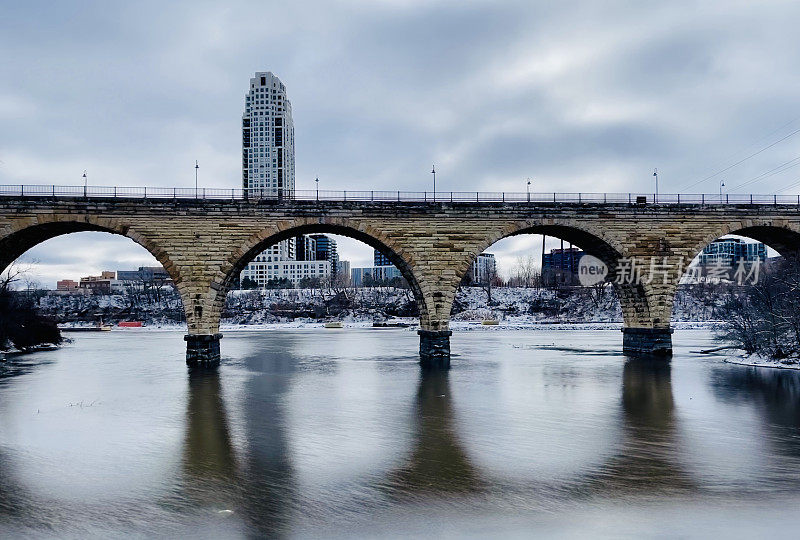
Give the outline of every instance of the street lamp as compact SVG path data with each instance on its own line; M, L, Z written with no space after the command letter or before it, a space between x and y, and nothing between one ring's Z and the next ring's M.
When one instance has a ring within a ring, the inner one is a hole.
M198 173L199 165L197 160L196 159L195 170L195 195L197 199L198 193Z
M654 202L657 202L658 194L658 172L656 167L654 171L653 175L655 179L655 198Z
M319 179L317 176L315 180L316 186L316 200L319 201Z
M84 172L82 176L84 181L84 195L86 198L87 193L88 183L87 172L85 169Z
M527 180L527 202L530 202L530 190L531 182L529 177Z
M720 202L722 202L723 188L725 185L724 180L720 180L719 194L720 198Z
M436 184L435 177L436 179L435 163L432 167L432 171L431 172L433 176L433 200L435 203L436 197Z

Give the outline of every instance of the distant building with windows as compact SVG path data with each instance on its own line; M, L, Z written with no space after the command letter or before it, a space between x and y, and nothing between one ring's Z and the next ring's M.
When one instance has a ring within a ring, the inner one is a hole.
M339 258L336 241L332 238L323 234L309 235L315 241L315 246L316 260L324 260L330 262L332 270L336 271Z
M306 261L317 260L316 251L316 239L310 235L299 235L294 238L295 246L295 256L296 260L301 260Z
M122 287L116 278L116 273L112 271L102 271L100 276L88 276L80 278L79 288L91 291L92 294L110 294L121 291Z
M351 273L351 284L355 287L361 287L376 283L385 283L394 278L402 276L401 272L395 266L374 266L372 267L362 267L352 268Z
M350 280L351 272L350 262L346 260L338 260L336 264L336 270L335 275L338 277L345 277Z
M699 257L699 265L704 266L719 266L733 268L738 266L741 260L749 264L757 260L761 263L765 262L767 258L767 250L765 244L758 242L747 242L738 238L723 238L714 241L704 248Z
M298 286L303 278L322 279L331 276L331 266L329 261L301 261L279 260L265 260L267 256L260 255L242 271L239 278L243 281L248 278L257 284L259 288L265 288L270 281L277 281L285 278L291 282L293 286Z
M242 118L242 184L247 196L290 197L295 190L295 159L294 130L291 104L287 97L286 87L272 72L257 72L251 79ZM306 253L306 243L300 246L300 258L296 248L298 238L290 238L271 246L261 253L266 259L257 262L272 262L298 260L311 260Z
M392 263L387 256L386 257L383 253L376 249L374 249L374 266L378 267L379 266L388 266L392 265Z
M171 277L162 266L148 267L143 266L135 270L117 270L116 275L117 280L121 282L136 282L147 283L156 282L164 284L168 283L172 283Z
M79 283L73 280L69 279L64 279L66 280L61 280L57 281L56 286L56 290L64 292L73 292L77 291L79 287Z
M542 261L542 279L544 284L548 286L559 285L575 285L579 283L578 278L578 269L580 258L584 255L583 251L577 248L572 247L563 249L557 248L552 250L548 253L543 254Z
M469 269L469 273L472 283L478 285L485 285L496 276L496 262L494 254L488 253L481 253L471 265Z

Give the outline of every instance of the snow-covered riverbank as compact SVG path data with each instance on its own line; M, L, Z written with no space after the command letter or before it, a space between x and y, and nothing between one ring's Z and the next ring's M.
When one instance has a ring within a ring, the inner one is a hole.
M727 363L746 366L795 370L800 370L800 364L797 359L776 359L766 358L756 354L749 355L743 354L733 355L726 357L724 361Z

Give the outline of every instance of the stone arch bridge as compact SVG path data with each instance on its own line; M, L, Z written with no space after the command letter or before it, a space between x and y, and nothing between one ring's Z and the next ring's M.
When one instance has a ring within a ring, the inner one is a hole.
M57 236L78 231L103 231L129 237L153 254L171 276L183 300L188 326L187 363L213 363L219 360L219 325L226 293L243 267L258 253L275 242L300 234L320 232L338 234L358 239L384 252L409 281L420 310L420 354L423 365L449 367L450 310L460 282L475 257L501 238L524 233L537 233L562 238L607 263L624 316L623 351L630 354L670 354L672 345L670 322L674 295L685 267L708 243L725 234L737 233L763 242L787 256L800 249L800 206L792 204L662 204L610 203L398 202L224 199L0 196L0 271L36 244ZM629 260L640 261L639 268L655 263L658 269L654 279L617 279Z

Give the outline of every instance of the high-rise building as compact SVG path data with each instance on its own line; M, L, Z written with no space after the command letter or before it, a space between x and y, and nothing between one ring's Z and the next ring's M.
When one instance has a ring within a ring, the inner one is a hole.
M551 249L550 253L543 254L542 261L542 279L546 285L551 286L559 284L568 285L574 285L578 284L578 272L579 262L584 252L577 248L572 247L563 249Z
M402 278L401 271L392 265L388 266L358 267L351 269L351 284L355 287L383 285L387 285L393 278Z
M300 261L312 261L317 260L316 255L316 240L310 235L299 235L294 238L296 259Z
M750 264L757 260L764 264L767 257L767 252L765 244L758 242L747 242L737 238L723 238L714 241L704 248L699 258L699 265L710 266L714 265L732 268L736 267L741 261Z
M309 235L315 241L316 255L316 260L325 260L331 262L331 272L336 273L337 269L337 263L339 259L336 241L328 236L323 234Z
M378 250L374 248L374 266L389 266L393 263L382 253Z
M496 276L496 262L494 254L488 253L481 253L472 264L469 270L472 283L477 284L485 285Z
M295 189L295 165L294 132L291 104L287 97L286 88L279 78L270 72L256 72L254 77L250 79L250 87L245 99L245 106L242 118L242 179L246 196L257 197L290 197ZM298 260L297 238L292 238L273 245L256 257L251 264ZM254 268L245 268L239 279L263 274ZM301 246L302 256L299 260L315 260L306 258L306 243Z
M295 188L295 164L294 131L291 104L287 98L285 85L272 72L258 72L250 80L250 88L245 100L245 109L242 119L242 143L243 187L250 195L278 197L290 196Z

